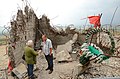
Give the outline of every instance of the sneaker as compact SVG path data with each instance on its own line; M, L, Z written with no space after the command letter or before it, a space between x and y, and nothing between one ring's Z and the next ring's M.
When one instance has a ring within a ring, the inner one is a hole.
M49 73L50 74L54 71L50 70Z

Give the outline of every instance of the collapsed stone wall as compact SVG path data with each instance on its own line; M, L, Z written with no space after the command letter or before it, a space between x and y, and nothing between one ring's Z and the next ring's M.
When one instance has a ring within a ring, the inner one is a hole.
M11 25L10 38L10 43L16 44L15 45L14 54L16 66L17 65L21 62L21 60L23 53L24 48L26 41L31 39L31 40L35 41L35 39L36 29L35 29L37 25L38 20L33 10L28 8L28 6L25 7L25 11L24 14L22 10L18 10L16 18L16 20L11 21Z
M47 16L43 15L42 16L39 20L38 18L32 9L27 6L26 6L23 12L23 10L18 10L17 15L15 20L11 21L11 25L10 38L10 43L14 44L15 46L14 52L16 67L20 62L21 64L22 58L22 56L24 52L25 43L29 40L33 40L34 42L34 46L36 46L38 41L41 39L42 34L46 34L52 41L54 47L55 49L57 45L66 43L68 41L71 39L72 39L73 35L77 32L73 32L73 31L68 33L66 30L66 32L62 32L60 33L56 31L53 27L51 27L50 23L50 19L47 18Z

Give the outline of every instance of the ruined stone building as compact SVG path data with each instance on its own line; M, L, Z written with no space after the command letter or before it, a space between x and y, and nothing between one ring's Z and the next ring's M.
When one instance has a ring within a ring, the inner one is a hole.
M62 44L66 44L64 46L66 47L68 46L69 48L69 41L72 42L70 41L76 32L78 34L78 36L77 41L81 44L85 42L86 38L85 37L86 35L85 34L81 34L77 31L75 31L73 28L71 31L70 27L68 27L64 30L66 31L59 31L54 28L55 27L50 25L50 20L46 15L42 15L42 17L40 18L37 17L34 11L34 10L27 6L26 6L23 12L23 10L18 10L15 20L12 20L11 23L10 37L9 41L10 43L15 45L15 49L13 50L15 59L15 65L18 66L22 61L23 63L22 57L24 53L24 49L25 45L28 40L33 40L34 42L34 47L39 47L41 39L42 34L46 34L48 38L50 38L52 41L54 49L58 48L57 47L57 45L63 46ZM97 77L98 75L96 72L100 70L100 69L102 70L100 71L104 70L104 67L102 69L100 67L99 65L99 67L95 69L94 67L95 66L91 67L91 71L89 70L91 73L90 72L90 76L92 72L93 78L96 74ZM91 40L91 36L87 39L89 39L88 41L92 41L92 43L96 43L97 39L97 35L94 35L92 40ZM108 40L106 37L105 39L106 35L102 34L100 39L104 41L105 40L106 41L108 42ZM87 73L87 76L86 74L82 74L83 77L87 77L88 76L90 78ZM103 74L104 71L102 72L98 72L100 73L98 74ZM58 59L60 55L61 54L58 54ZM119 43L118 47L120 45ZM76 61L77 63L79 62L77 61ZM95 72L92 71L95 70ZM106 72L104 73L105 75L106 73ZM79 45L78 48L79 50ZM105 42L104 44L106 44ZM57 73L56 75L58 75ZM44 77L43 79L45 79ZM57 77L56 79L58 79ZM108 37L109 39L109 36ZM104 37L104 40L103 39ZM100 43L100 40L99 41ZM118 45L118 42L117 43Z
M50 19L47 18L47 16L43 15L42 16L40 19L37 17L33 10L34 9L32 9L27 6L26 6L23 12L23 10L18 10L17 15L15 20L11 21L11 25L10 38L10 43L11 43L15 44L15 48L14 53L16 65L17 65L21 62L23 53L23 49L25 45L26 41L31 40L35 41L34 42L34 46L36 46L38 41L38 44L41 38L42 34L46 34L48 37L49 38L52 40L54 48L56 48L57 45L62 44L68 41L72 38L73 34L77 33L73 31L70 31L70 28L67 28L65 33L64 31L60 32L56 31L53 27L51 27L50 23Z

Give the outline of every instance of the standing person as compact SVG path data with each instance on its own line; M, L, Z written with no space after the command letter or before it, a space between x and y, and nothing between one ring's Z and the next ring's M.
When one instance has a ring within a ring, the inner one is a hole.
M9 58L8 71L9 72L10 72L14 69L12 68L15 68L15 62L14 51L15 47L14 49L14 44L8 43L8 47L6 48L8 48L7 53Z
M50 70L49 73L50 75L53 71L53 60L52 47L52 43L50 39L48 39L46 35L42 35L42 41L43 39L42 46L43 46L42 50L44 54L48 64L48 68L45 70Z
M36 57L38 54L38 53L34 51L33 46L34 45L32 40L30 40L26 43L26 47L24 48L25 56L25 60L27 64L28 68L27 69L29 79L34 79L33 68L34 70L34 64L36 64Z

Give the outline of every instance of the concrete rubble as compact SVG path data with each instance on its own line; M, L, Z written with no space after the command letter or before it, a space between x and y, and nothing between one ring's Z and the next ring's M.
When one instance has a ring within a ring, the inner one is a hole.
M12 70L15 75L20 79L25 78L27 73L27 69L25 65L21 63L17 66L17 67Z
M46 34L52 41L54 48L56 48L58 44L59 45L63 44L65 43L71 39L72 39L73 35L77 32L71 33L73 32L66 33L68 32L60 32L56 30L50 25L50 21L47 17L46 15L41 15L43 16L39 19L34 12L30 7L26 6L24 11L22 10L18 10L16 18L17 19L11 20L11 24L10 39L9 41L14 44L15 44L15 51L14 49L15 60L16 66L20 64L23 61L21 60L23 53L23 49L25 45L26 41L30 39L34 41L34 47L39 46L40 42L39 42L42 35L42 34ZM67 30L70 31L70 30L71 29Z
M14 52L16 68L19 67L20 63L23 63L22 56L24 52L23 50L26 42L27 41L30 39L34 41L34 47L38 47L40 46L41 38L42 34L46 34L52 41L54 50L53 53L55 58L57 58L54 61L55 67L54 71L52 75L49 75L46 72L45 73L46 62L43 54L39 54L37 64L38 68L39 66L39 71L35 72L38 74L38 79L48 79L48 78L49 77L49 79L87 79L99 77L116 77L120 76L120 68L118 67L120 66L119 59L110 58L109 60L104 62L101 64L90 64L90 66L85 68L81 65L77 62L79 62L77 58L74 62L73 59L76 59L71 55L76 55L76 58L79 51L80 45L82 45L84 43L86 34L82 34L75 28L68 26L64 31L62 28L56 27L50 25L50 20L46 15L42 15L41 19L37 17L33 9L29 8L29 6L26 6L24 11L22 10L18 10L17 14L16 19L11 21L10 41L10 43L15 44L15 47ZM98 43L99 43L99 40L103 46L111 47L110 46L110 42L109 37L105 34L101 33L100 40L95 38L96 39L92 39ZM115 40L116 44L116 48L120 46L118 39ZM71 61L73 62L65 63L57 63L62 61ZM46 78L46 74L49 76ZM117 69L115 68L119 68L119 69ZM24 69L22 70L27 70L25 69ZM18 68L17 70L19 70ZM120 52L120 49L119 50Z
M79 64L76 66L75 66L73 74L73 79L77 79L79 76L80 75L85 71L87 67L85 68L84 69L83 65Z
M7 73L6 70L0 70L0 79L7 79L8 78L6 74Z
M78 37L78 34L74 34L73 38L71 39L73 40L71 40L66 43L62 45L58 45L56 51L57 55L56 53L56 60L59 61L72 61L72 58L70 54L68 53L71 53L73 48L72 47L73 45L76 41Z
M60 51L58 54L57 52L56 59L58 62L61 62L64 61L62 62L67 61L72 61L72 59L69 53L70 52L68 52L64 50Z

